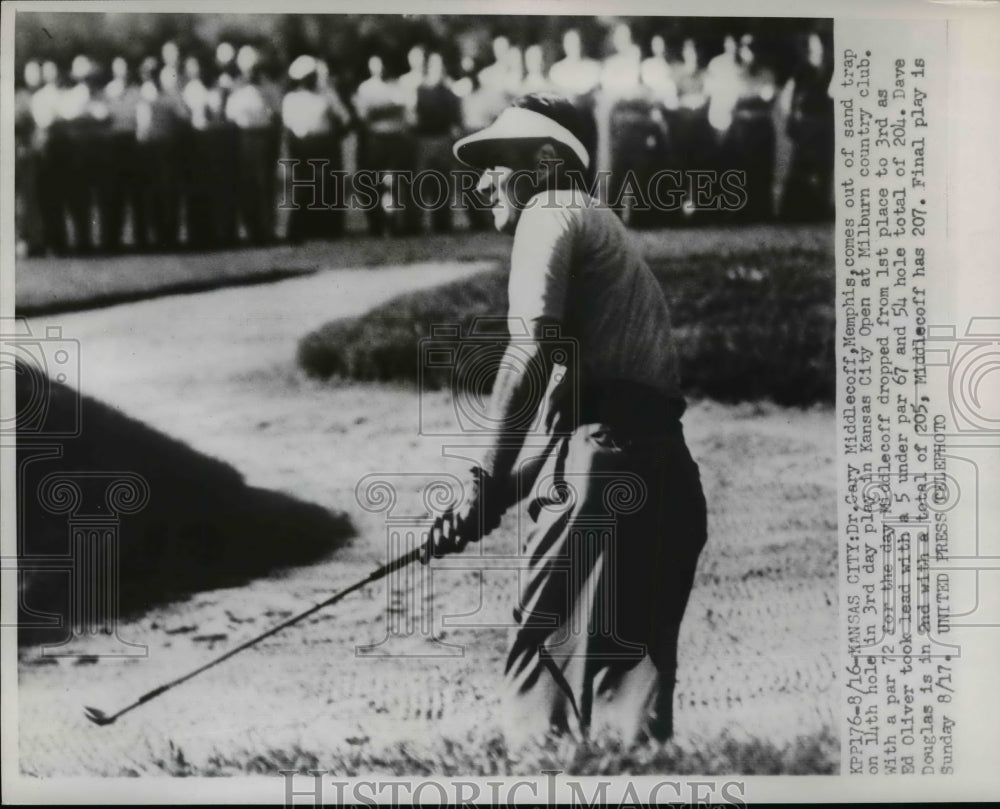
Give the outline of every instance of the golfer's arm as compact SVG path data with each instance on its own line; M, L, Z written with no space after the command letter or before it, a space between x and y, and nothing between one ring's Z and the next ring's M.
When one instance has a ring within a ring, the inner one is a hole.
M519 341L507 348L493 388L489 407L490 423L497 426L493 441L483 458L483 469L504 485L509 483L526 434L533 424L546 388L539 380L548 381L552 367L551 357L541 342L535 340Z

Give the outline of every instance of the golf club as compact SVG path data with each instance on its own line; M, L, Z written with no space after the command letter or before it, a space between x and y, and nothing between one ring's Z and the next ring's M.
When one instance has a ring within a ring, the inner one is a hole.
M110 715L99 709L85 706L85 715L88 720L100 726L110 725L123 715L152 700L165 692L249 648L269 637L319 611L339 601L348 595L420 559L424 546L419 546L377 569L365 578L316 605L286 620L260 635L239 645L200 667L141 696L133 703Z

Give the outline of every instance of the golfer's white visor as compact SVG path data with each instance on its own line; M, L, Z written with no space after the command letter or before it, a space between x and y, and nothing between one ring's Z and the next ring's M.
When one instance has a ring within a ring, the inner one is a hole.
M473 168L484 169L493 167L495 147L500 141L538 141L551 140L564 146L573 152L585 168L589 168L590 156L582 142L564 126L538 112L518 107L507 107L491 125L456 142L453 148L454 155L459 161Z

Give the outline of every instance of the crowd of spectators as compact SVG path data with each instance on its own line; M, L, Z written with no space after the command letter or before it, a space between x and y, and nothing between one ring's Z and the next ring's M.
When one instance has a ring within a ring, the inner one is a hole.
M338 236L345 232L349 198L338 188L319 205L296 173L317 160L329 172L345 168L345 136L355 134L354 166L377 177L378 203L364 206L368 229L372 234L447 231L461 221L472 230L489 226L489 212L462 199L451 145L461 134L487 126L512 98L525 92L550 91L570 97L588 120L599 169L608 169L611 182L601 193L635 226L658 226L700 215L689 204L673 210L636 209L621 187L629 173L641 180L661 168L744 170L747 203L729 217L746 220L826 218L832 214L833 111L828 91L831 71L819 34L806 35L799 64L783 84L759 57L753 35L726 35L716 56L690 37L671 50L662 35L653 34L644 52L624 22L611 32L611 53L601 60L589 57L576 28L562 33L562 58L547 65L542 43L518 44L498 35L486 60L463 57L450 76L442 51L417 43L407 53L407 72L389 77L381 54L371 53L365 78L350 92L341 92L324 59L301 54L279 72L267 69L256 47L220 42L211 57L182 53L173 40L135 65L119 55L103 66L85 55L75 56L66 72L54 61L27 60L16 98L17 218L20 249L29 254L180 248L204 249ZM394 180L399 174L435 168L449 185L433 206L415 204L412 188ZM780 189L775 184L775 143L780 127L793 147ZM290 201L284 183L290 168L297 179ZM279 222L279 200L292 210Z

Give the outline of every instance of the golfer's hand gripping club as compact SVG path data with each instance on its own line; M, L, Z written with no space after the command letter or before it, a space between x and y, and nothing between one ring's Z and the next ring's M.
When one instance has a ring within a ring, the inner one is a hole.
M464 499L446 509L435 517L422 549L421 562L426 565L432 558L440 558L447 555L460 552L471 542L477 542L498 526L503 512L498 489L493 478L480 467L474 467L472 482Z

